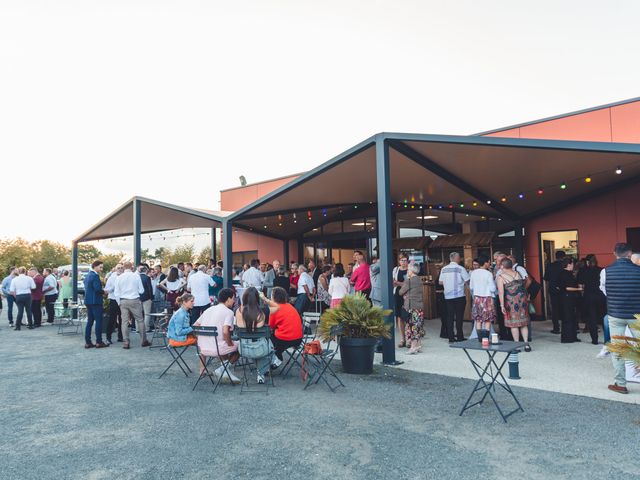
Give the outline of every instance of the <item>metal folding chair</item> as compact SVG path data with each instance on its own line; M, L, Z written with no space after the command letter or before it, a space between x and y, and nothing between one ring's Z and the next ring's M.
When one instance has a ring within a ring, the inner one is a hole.
M194 328L193 333L198 337L213 337L215 341L216 351L216 355L212 356L209 351L206 355L201 350L199 342L196 344L199 361L203 369L193 387L192 392L196 388L201 379L208 377L213 386L213 393L215 393L225 374L226 374L231 384L235 386L228 369L227 363L221 359L218 340L219 335L217 327L213 326L199 326ZM222 365L223 371L214 383L213 376L216 368L218 368ZM203 361L204 356L207 360ZM211 367L212 371L209 370Z
M301 343L296 348L287 349L286 352L289 356L288 360L283 367L280 375L285 378L296 364L300 370L302 369L302 365L300 361L300 357L304 349L305 344L310 341L315 339L317 330L319 323L320 314L313 312L305 312L302 317L303 331L303 337Z
M342 332L342 327L338 325L331 328L330 333L331 337L325 349L319 354L310 354L302 352L303 363L305 366L305 370L308 375L304 387L305 391L311 384L318 384L322 379L333 393L339 386L346 387L330 365L339 349L340 340ZM334 378L336 382L332 385L325 375L327 374ZM335 338L335 347L331 350L331 343Z
M162 378L167 371L175 364L179 366L185 376L189 376L187 372L192 373L192 371L184 359L183 356L189 347L196 345L194 344L187 345L181 346L173 346L170 340L167 344L166 350L169 352L172 357L172 361L166 369L162 372L158 378Z
M249 390L249 376L253 374L253 370L252 368L255 364L255 371L259 369L258 358L253 359L240 356L246 360L241 363L243 371L241 386L241 393L246 392L264 392L268 395L269 381L264 382L265 388ZM238 339L242 342L243 340L248 341L254 341L265 338L270 346L271 330L268 326L264 326L257 329L253 332L249 332L245 329L237 328L234 329ZM269 371L270 382L272 387L275 387L273 376ZM272 348L268 357L271 357L273 351Z

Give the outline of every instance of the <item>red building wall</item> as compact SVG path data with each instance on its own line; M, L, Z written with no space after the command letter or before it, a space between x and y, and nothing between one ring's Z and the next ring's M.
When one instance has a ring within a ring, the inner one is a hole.
M540 250L539 233L560 230L578 230L578 251L581 258L590 253L595 253L601 266L605 266L613 261L612 249L615 243L627 241L626 228L640 227L640 209L636 208L640 194L640 183L590 200L535 219L525 224L525 253L527 269L540 280ZM630 103L603 108L592 111L516 127L497 132L491 132L488 136L502 137L633 143L640 143L640 100Z
M221 191L220 209L224 211L237 211L298 177L299 175L290 176ZM276 259L282 262L284 258L284 245L282 241L268 237L240 230L235 230L233 236L233 252L257 251L261 261L270 263ZM289 259L297 259L297 241L289 241Z

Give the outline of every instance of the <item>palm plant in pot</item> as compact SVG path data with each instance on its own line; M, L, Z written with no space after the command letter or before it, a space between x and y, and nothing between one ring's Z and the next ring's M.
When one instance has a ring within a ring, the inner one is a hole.
M330 340L338 327L341 332L340 353L343 369L346 373L367 374L372 373L375 345L379 337L390 338L390 326L384 322L385 317L391 315L392 310L384 310L380 307L371 305L364 295L357 293L345 297L337 308L329 309L321 316L319 330L321 338L326 341Z

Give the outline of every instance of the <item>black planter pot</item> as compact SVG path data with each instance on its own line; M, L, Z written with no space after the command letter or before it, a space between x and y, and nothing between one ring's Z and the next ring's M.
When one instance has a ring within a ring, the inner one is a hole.
M340 343L340 352L343 369L345 373L358 374L369 374L373 372L374 351L377 340L376 338L354 338L342 337Z

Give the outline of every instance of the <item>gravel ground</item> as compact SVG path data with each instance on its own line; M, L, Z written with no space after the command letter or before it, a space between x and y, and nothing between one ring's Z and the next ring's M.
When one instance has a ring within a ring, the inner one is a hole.
M201 383L192 393L193 378L186 379L176 368L160 379L156 378L169 360L168 352L133 347L129 352L115 346L101 350L83 350L81 336L60 337L49 325L37 330L13 332L4 326L0 331L0 355L2 370L0 381L0 479L38 479L243 478L420 479L533 478L639 478L640 411L635 405L521 388L515 390L525 410L503 424L490 403L457 416L473 382L469 380L377 367L374 376L342 375L346 388L331 393L322 385L303 392L299 378L276 379L276 387L268 395L253 393L239 394L239 388L223 384L214 396L210 384Z

